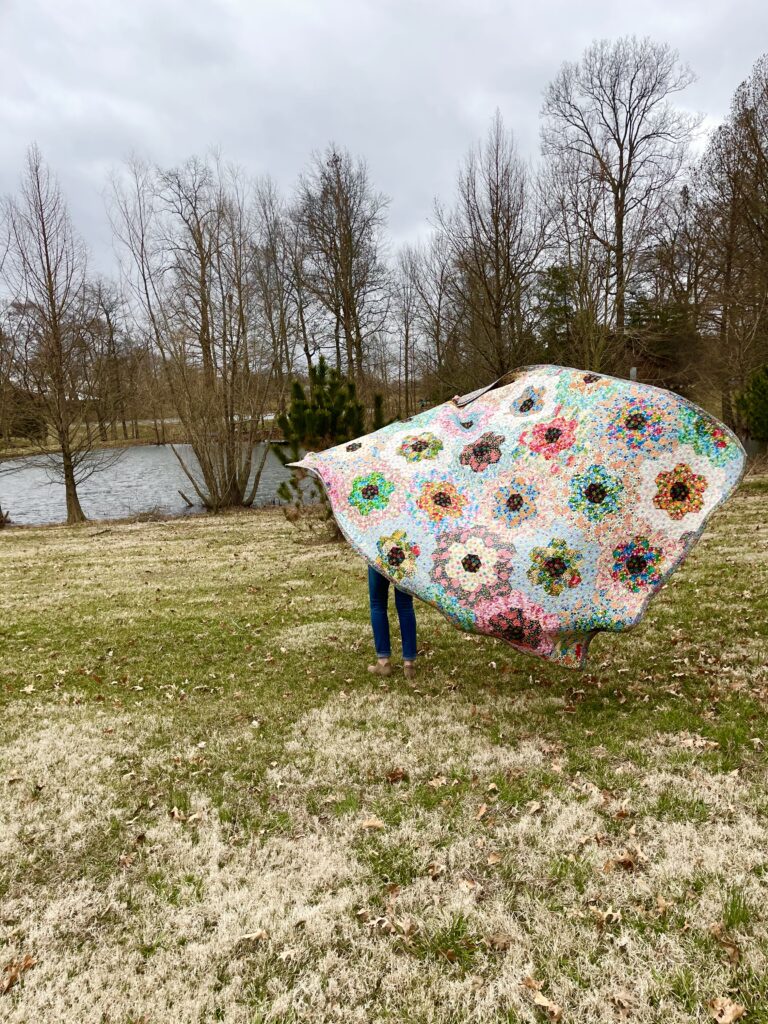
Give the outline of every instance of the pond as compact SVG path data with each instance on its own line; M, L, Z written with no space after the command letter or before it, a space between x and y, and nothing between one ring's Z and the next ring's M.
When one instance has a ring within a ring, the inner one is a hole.
M147 445L125 448L113 464L109 462L115 451L104 452L109 464L81 482L78 487L82 508L87 518L100 519L122 518L153 511L163 514L186 514L203 512L201 503L189 507L178 491L183 491L192 502L198 500L170 445ZM63 482L51 470L50 457L31 456L0 463L0 507L9 513L12 524L39 525L65 522L66 514ZM278 485L292 475L270 449L263 471L254 506L280 503L277 493ZM197 464L188 445L177 445L180 454L196 468Z

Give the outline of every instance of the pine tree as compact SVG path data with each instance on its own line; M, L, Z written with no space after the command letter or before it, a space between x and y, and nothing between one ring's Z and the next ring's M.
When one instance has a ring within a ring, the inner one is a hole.
M279 416L277 422L284 439L284 445L274 447L275 454L283 464L298 461L306 451L320 451L361 435L365 432L364 407L357 397L355 385L336 368L328 367L326 360L321 355L318 365L309 369L308 390L296 379L292 385L290 405L286 413ZM293 522L297 520L305 503L319 501L323 504L326 520L331 520L331 509L320 484L303 482L299 473L294 472L290 480L283 482L278 489L278 496L287 503L286 513Z
M750 378L746 387L737 400L737 405L746 425L750 437L756 440L764 442L768 441L768 364L755 371Z

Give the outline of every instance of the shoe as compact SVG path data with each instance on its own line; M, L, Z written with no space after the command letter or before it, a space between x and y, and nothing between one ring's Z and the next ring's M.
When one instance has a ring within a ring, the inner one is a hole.
M386 677L390 676L392 671L390 662L381 663L377 661L376 663L368 666L368 673L374 674Z
M416 674L416 667L414 661L405 661L403 664L404 673L407 678L414 678Z

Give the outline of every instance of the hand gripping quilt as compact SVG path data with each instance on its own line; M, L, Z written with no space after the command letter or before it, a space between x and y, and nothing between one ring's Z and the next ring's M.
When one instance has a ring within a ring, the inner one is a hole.
M517 370L486 388L319 453L311 452L295 464L321 479L339 527L352 547L398 587L435 606L459 629L500 638L517 650L572 667L584 666L590 641L598 631L623 631L639 623L649 603L699 538L710 515L733 493L745 469L745 452L733 433L709 414L675 394L651 386L574 369L543 365Z

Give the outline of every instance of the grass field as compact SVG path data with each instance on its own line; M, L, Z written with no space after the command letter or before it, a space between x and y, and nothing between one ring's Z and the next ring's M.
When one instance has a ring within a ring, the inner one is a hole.
M117 431L114 437L110 436L93 444L93 450L131 447L141 445L158 443L158 432L151 421L140 421L137 426L137 433L135 437L123 438L121 431ZM0 437L0 462L4 459L38 455L46 453L58 453L60 448L52 434L46 444L38 444L23 438L12 438L8 443ZM167 443L184 443L186 439L183 430L177 421L165 422L162 435ZM84 437L84 431L77 436Z
M13 1024L141 1024L387 1022L409 1024L734 1021L768 1023L768 483L757 479L740 488L635 632L597 637L585 673L554 669L493 642L457 633L432 609L419 608L421 658L417 682L370 677L365 565L344 545L306 545L277 511L149 523L2 531L0 541L0 1019Z

